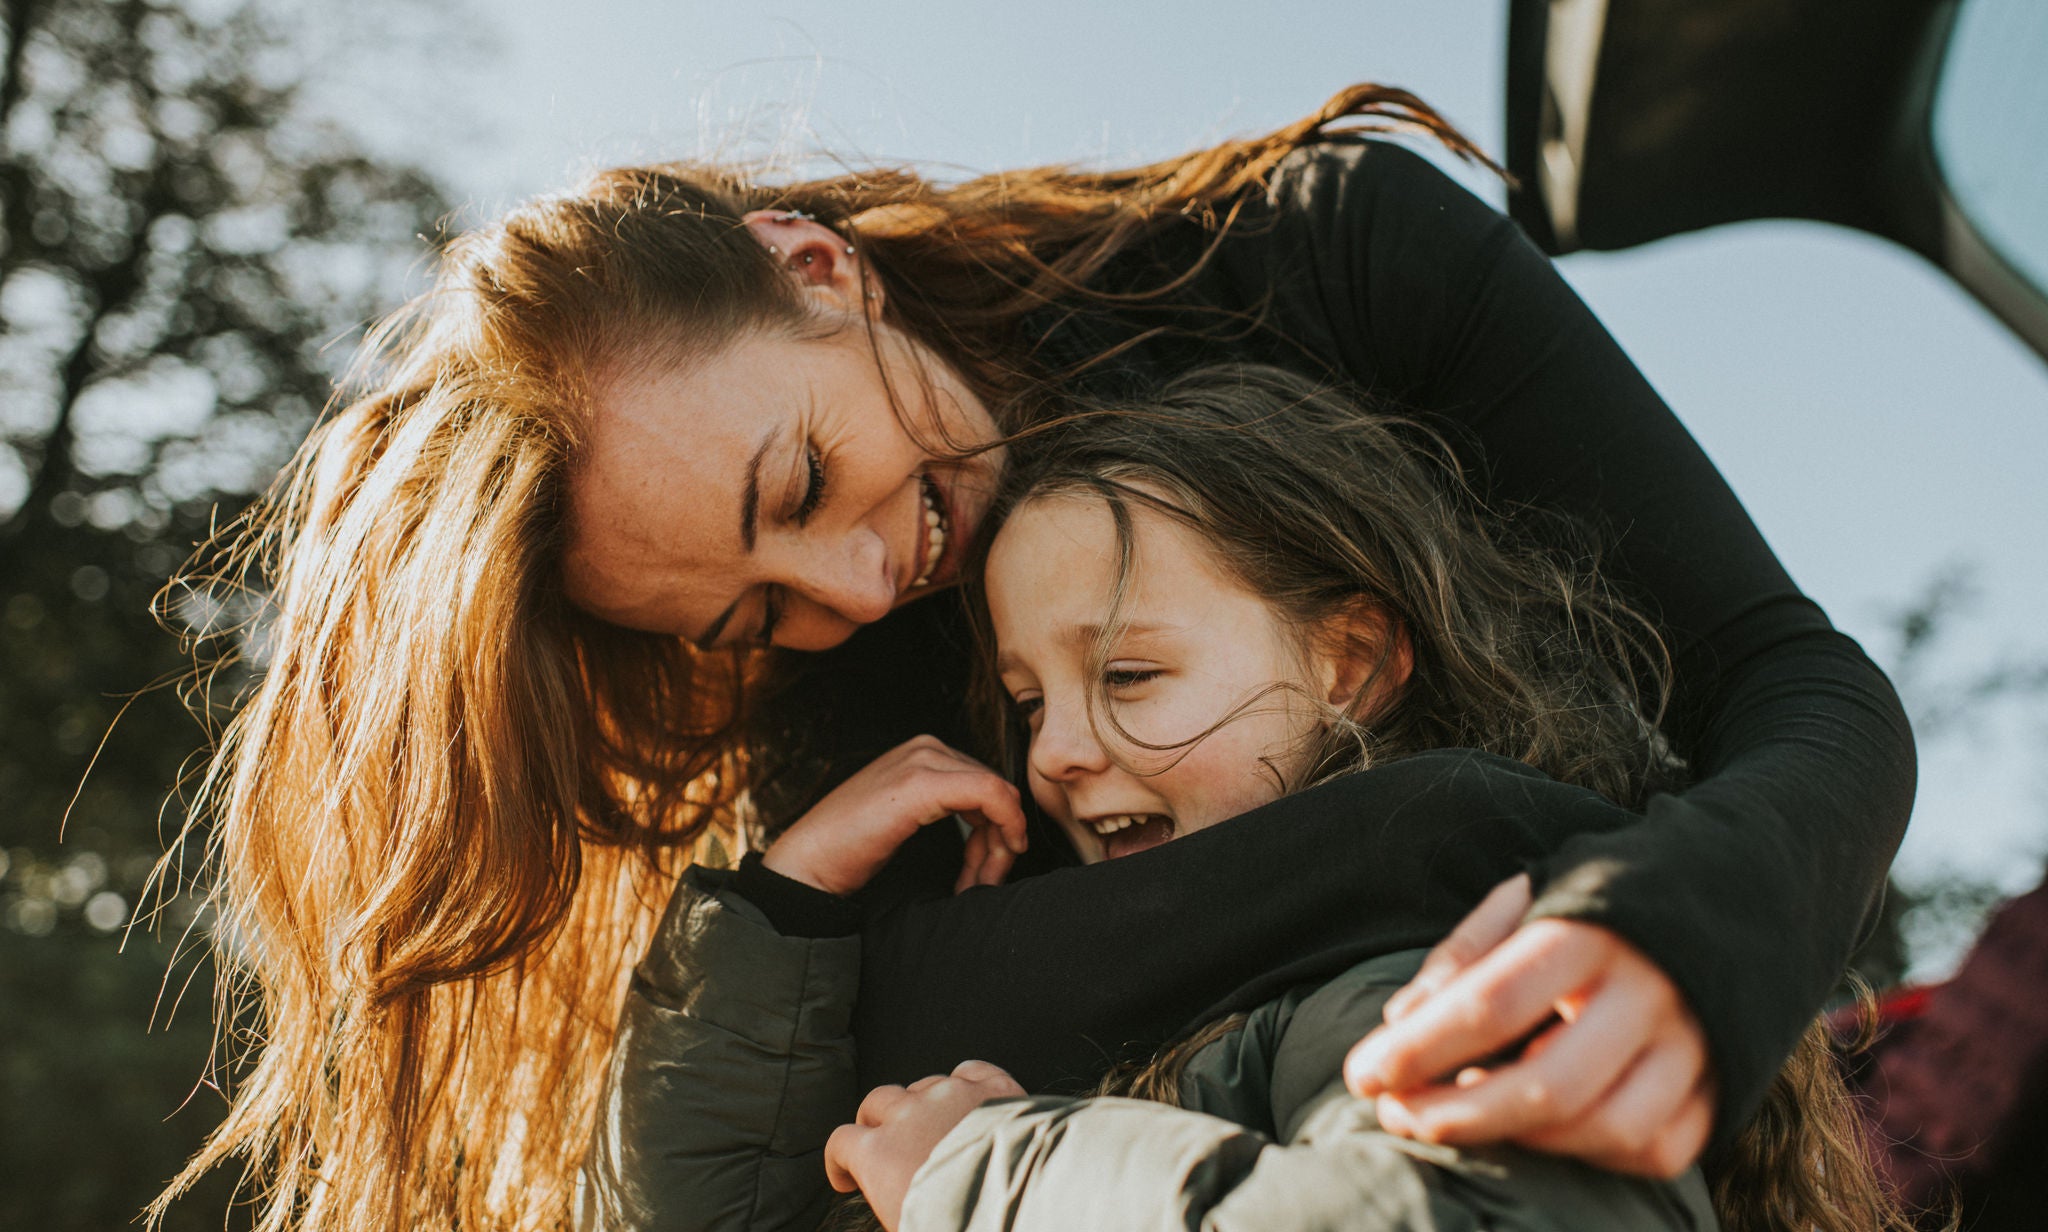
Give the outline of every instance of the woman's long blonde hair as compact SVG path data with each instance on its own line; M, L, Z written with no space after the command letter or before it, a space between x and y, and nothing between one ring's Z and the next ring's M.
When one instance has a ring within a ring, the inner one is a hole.
M565 1224L626 979L675 878L700 843L743 828L758 719L750 704L768 656L697 652L681 640L607 627L566 605L559 578L565 477L575 461L594 376L627 364L699 360L748 331L802 328L805 311L794 284L741 223L751 209L802 209L846 236L886 288L887 320L957 369L1011 427L1029 419L1043 383L1018 323L1037 308L1085 300L1106 262L1165 227L1195 227L1218 239L1287 153L1339 131L1408 129L1478 157L1451 127L1405 91L1361 84L1286 129L1143 167L1099 173L1052 167L940 186L906 170L877 170L777 185L728 167L678 164L613 170L519 209L450 245L432 290L373 334L357 376L270 494L204 555L186 585L243 590L262 613L225 642L260 669L208 767L180 843L202 846L223 979L231 1106L222 1125L153 1210L232 1157L246 1164L259 1229L551 1228ZM1168 299L1193 268L1157 285L1106 300Z

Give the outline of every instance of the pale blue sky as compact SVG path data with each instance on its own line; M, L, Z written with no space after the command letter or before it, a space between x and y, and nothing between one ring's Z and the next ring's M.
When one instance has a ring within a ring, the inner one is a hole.
M1376 79L1415 89L1493 151L1500 150L1505 0L1355 0L1274 5L1048 2L1028 6L796 0L745 6L654 0L574 5L535 0L489 3L495 49L470 60L394 52L332 97L379 139L438 166L475 211L564 183L579 166L765 147L979 170L1050 161L1121 162L1151 158L1295 119L1350 81ZM1884 660L1886 616L1947 562L1975 564L1983 596L1944 660L1957 671L2010 653L2047 657L2048 505L2048 369L1920 260L1874 239L1817 225L1773 222L1671 240L1629 254L1573 256L1563 268L1717 461L1800 583ZM2021 886L2048 845L2048 736L2039 707L1924 746L1921 799L1903 863L1909 873L1951 864Z

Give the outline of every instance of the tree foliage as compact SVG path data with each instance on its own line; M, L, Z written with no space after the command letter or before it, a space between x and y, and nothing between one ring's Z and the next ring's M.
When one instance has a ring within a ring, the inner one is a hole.
M195 1146L222 1105L204 1075L212 1037L210 976L195 959L204 924L182 898L122 939L150 866L182 819L173 790L205 738L172 689L144 690L191 668L178 640L151 616L150 602L199 539L258 492L314 420L361 323L399 298L446 206L429 176L369 155L355 136L313 114L303 91L319 50L294 43L289 12L258 3L157 0L0 0L0 601L0 1161L0 1227L101 1228L126 1226ZM172 1225L219 1228L225 1194L217 1189L173 1216ZM185 979L197 976L167 1034L161 1029Z

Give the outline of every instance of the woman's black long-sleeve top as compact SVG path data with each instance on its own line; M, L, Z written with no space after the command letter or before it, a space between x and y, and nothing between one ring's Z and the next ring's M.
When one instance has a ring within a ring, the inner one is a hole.
M1906 822L1915 779L1911 734L1883 674L1794 586L1711 463L1588 310L1514 226L1414 153L1380 141L1333 141L1296 153L1171 306L1049 313L1038 324L1039 360L1056 368L1167 322L1187 327L1143 339L1090 379L1126 393L1190 366L1227 360L1283 363L1389 400L1443 434L1483 500L1499 511L1531 506L1566 514L1604 542L1603 573L1658 622L1675 656L1676 690L1665 731L1694 776L1687 791L1654 797L1644 814L1573 825L1550 853L1468 851L1460 891L1393 925L1379 915L1461 822L1454 800L1423 808L1375 799L1370 774L1341 791L1292 795L1242 820L1309 818L1337 809L1356 826L1269 826L1255 867L1225 844L1172 843L1121 869L1083 870L953 897L943 891L956 867L940 827L898 863L864 924L856 1034L861 1087L946 1071L969 1055L1003 1064L1030 1090L1071 1089L1113 1057L1156 1045L1211 1012L1268 996L1279 978L1306 979L1447 929L1490 883L1529 868L1538 883L1534 914L1594 921L1628 938L1672 977L1704 1024L1719 1085L1722 1134L1746 1117L1859 940ZM842 773L919 731L963 742L965 649L956 601L942 596L904 609L805 665L780 702L806 715ZM1192 223L1159 236L1111 271L1111 285L1138 288L1185 270L1208 238ZM790 894L759 903L784 931L816 930L821 913ZM758 870L741 878L764 901L779 897Z

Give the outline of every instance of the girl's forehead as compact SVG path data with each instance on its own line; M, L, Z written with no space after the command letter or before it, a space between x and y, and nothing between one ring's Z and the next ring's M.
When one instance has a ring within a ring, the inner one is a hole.
M985 589L998 640L1017 640L1029 632L1051 628L1099 628L1122 581L1125 585L1123 616L1166 627L1199 623L1207 607L1223 596L1241 596L1242 586L1226 571L1215 548L1195 530L1139 501L1123 500L1130 522L1130 577L1119 578L1120 554L1116 523L1107 500L1098 493L1061 491L1029 498L1012 512L992 543L986 564Z

